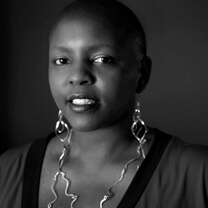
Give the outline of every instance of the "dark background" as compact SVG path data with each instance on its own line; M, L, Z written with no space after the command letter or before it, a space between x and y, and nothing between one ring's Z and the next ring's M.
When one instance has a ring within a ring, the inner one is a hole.
M124 0L123 0L138 16L143 24L147 36L148 48L148 55L151 56L153 62L152 75L149 85L141 96L142 113L143 118L148 125L155 127L172 134L178 135L187 141L204 144L208 144L207 130L208 110L208 10L208 0ZM57 116L57 110L51 96L48 84L47 66L48 58L47 52L48 48L47 37L49 29L56 15L69 1L65 0L32 0L8 0L6 4L1 6L1 60L0 64L1 68L0 84L1 90L1 96L0 100L1 106L1 129L0 152L14 146L18 146L49 134L54 128Z

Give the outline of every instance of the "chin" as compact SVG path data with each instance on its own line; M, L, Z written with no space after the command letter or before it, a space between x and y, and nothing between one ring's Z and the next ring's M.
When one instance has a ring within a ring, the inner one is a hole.
M117 125L122 124L128 120L127 114L125 113L119 117L111 116L109 116L109 114L104 115L106 116L99 116L96 114L89 116L87 115L83 116L71 116L67 119L73 129L77 131L84 132L89 132L103 129L112 127Z
M82 132L88 132L97 130L101 128L101 127L98 122L93 122L92 120L90 121L82 119L83 120L74 120L71 122L70 123L71 126L74 130Z

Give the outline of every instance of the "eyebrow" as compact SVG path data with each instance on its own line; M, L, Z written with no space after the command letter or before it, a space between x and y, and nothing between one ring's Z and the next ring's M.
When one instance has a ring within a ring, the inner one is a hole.
M66 52L70 52L70 49L66 48L68 47L58 46L52 46L51 48L50 46L50 51L54 51L53 50L57 51Z
M90 51L91 52L96 51L102 49L111 49L115 50L116 46L115 48L115 45L103 44L99 44L97 45L93 45L86 48L86 51ZM73 50L69 47L59 46L54 45L56 46L52 46L50 49L50 51L54 51L52 50L59 51L69 53Z

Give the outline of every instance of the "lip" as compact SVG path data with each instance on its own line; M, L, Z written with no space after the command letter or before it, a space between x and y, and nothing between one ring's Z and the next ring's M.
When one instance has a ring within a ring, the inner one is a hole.
M80 113L83 112L93 110L96 108L97 108L98 104L99 103L97 99L91 96L90 96L83 94L75 94L71 96L70 96L68 100L67 101L67 105L68 103L72 111ZM74 104L73 101L75 99L81 99L85 100L83 99L94 101L92 102L86 103L82 105L83 104Z

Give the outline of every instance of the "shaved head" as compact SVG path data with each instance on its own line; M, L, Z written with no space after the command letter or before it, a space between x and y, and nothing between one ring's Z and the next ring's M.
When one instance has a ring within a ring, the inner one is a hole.
M78 17L82 16L84 18L85 16L93 18L97 20L102 24L106 25L106 27L110 27L114 29L120 43L120 44L124 44L128 43L133 50L135 50L136 54L141 56L141 53L144 57L146 54L146 42L145 35L144 31L140 22L134 13L127 7L121 3L115 0L77 0L66 6L63 10L59 15L51 31L52 34L58 23L64 19L69 19L72 17Z
M100 24L104 27L109 30L116 39L118 45L122 46L124 51L130 51L131 57L135 60L135 64L140 72L141 76L138 87L137 93L140 93L145 87L149 79L151 67L151 59L146 56L146 40L144 31L142 26L139 20L135 14L127 7L122 3L115 0L76 0L65 7L61 12L56 20L54 25L51 30L49 37L49 42L54 32L61 22L75 20L86 20L95 21Z

